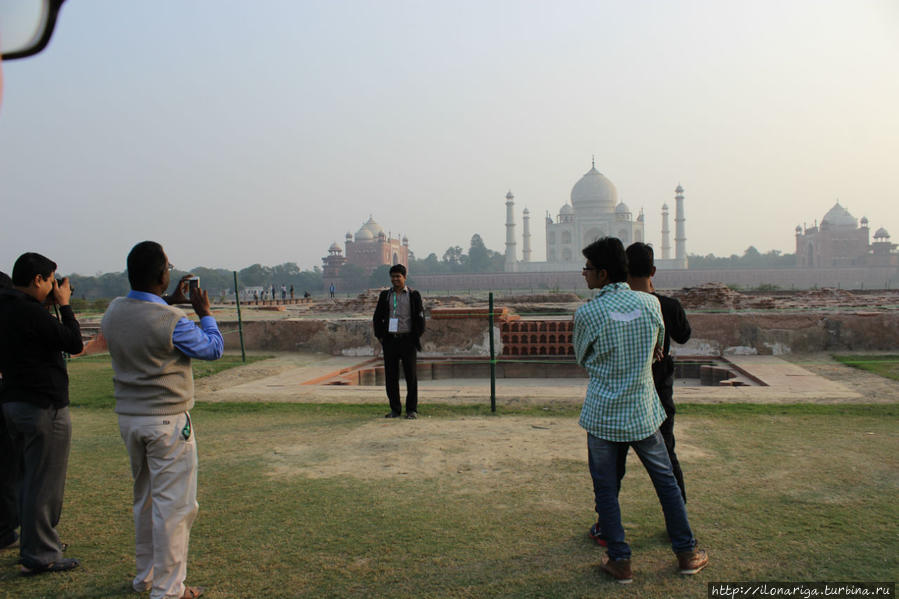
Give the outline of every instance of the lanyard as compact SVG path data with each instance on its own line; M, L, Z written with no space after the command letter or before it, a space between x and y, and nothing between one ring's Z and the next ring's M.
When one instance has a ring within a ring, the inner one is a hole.
M398 318L397 311L397 293L394 289L392 292L393 296L393 314L394 318Z

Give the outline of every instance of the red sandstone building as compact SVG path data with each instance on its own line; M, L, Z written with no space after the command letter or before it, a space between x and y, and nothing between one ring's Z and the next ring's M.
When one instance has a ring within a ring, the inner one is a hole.
M868 219L864 217L859 221L837 202L822 219L820 225L805 228L796 226L796 250L797 266L801 268L822 268L864 266L899 266L899 256L895 252L896 245L891 243L889 233L882 227L874 233L874 242L870 244Z
M335 242L329 247L328 256L322 258L324 286L327 290L333 282L339 290L344 287L341 272L347 263L361 268L367 275L382 265L402 264L408 266L409 254L408 237L391 237L371 216L353 236L350 232L346 232L345 243L346 249L345 254L339 245Z

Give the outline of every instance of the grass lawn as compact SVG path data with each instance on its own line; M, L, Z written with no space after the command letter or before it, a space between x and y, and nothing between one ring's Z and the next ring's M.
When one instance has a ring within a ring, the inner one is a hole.
M683 405L678 417L691 523L701 545L709 550L712 565L695 577L679 577L666 537L661 511L646 473L632 455L621 495L624 525L634 553L635 582L618 586L596 568L602 552L585 534L595 517L585 448L543 462L521 449L523 466L496 477L477 470L434 468L433 473L382 476L348 462L343 475L330 475L321 468L351 439L374 428L395 436L395 445L371 444L369 450L416 460L414 427L494 427L514 420L533 424L534 435L580 436L576 410L508 410L493 416L471 407L435 406L417 422L384 422L382 405L206 404L192 410L200 450L199 516L192 533L188 583L208 586L208 598L319 597L613 597L643 598L706 597L709 581L883 581L899 579L899 508L896 501L899 473L898 405L833 405L773 406ZM138 596L129 591L133 568L130 472L111 406L82 402L79 390L72 411L74 433L60 533L84 566L75 572L24 579L15 575L15 551L0 552L0 597L102 598ZM104 386L94 378L108 378L97 360L72 363L72 382L99 394ZM77 372L98 367L93 375ZM480 447L466 448L475 457Z
M833 358L838 361L849 366L874 373L884 377L899 381L899 355L867 355L863 356L853 355L834 355Z

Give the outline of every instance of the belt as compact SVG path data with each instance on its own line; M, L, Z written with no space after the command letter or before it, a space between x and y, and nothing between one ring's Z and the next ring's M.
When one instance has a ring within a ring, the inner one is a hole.
M411 335L411 333L388 333L388 336L397 337L403 337Z

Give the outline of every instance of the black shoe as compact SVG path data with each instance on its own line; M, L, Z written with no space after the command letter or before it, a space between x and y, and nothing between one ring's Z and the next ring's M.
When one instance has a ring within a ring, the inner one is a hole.
M59 572L71 570L77 568L80 564L79 560L71 558L65 558L54 562L33 568L29 568L23 565L21 572L22 576L32 576L45 573L54 572Z
M402 415L400 413L396 412L391 412L387 414L386 413L385 418L398 418Z
M417 412L415 411L410 411L412 412L407 412L405 418L408 419L417 419Z

